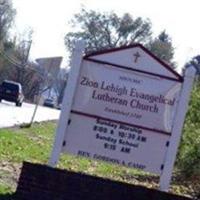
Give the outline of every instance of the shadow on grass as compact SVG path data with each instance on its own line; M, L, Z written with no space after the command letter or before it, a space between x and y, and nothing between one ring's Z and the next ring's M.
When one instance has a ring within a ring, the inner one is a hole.
M12 194L3 194L5 195L0 195L0 200L14 200L14 195Z

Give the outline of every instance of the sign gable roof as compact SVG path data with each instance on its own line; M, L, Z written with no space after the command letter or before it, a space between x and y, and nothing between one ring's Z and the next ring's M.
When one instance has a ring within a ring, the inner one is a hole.
M145 47L140 44L133 44L135 45L125 46L123 47L106 50L95 52L85 56L84 59L104 64L108 64L121 67L122 68L131 69L136 71L145 73L173 80L182 82L184 78L180 75L171 67L149 51Z

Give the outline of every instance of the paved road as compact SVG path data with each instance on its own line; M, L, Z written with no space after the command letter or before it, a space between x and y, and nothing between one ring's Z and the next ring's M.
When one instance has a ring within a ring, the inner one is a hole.
M14 103L11 103L6 101L2 101L0 104L0 128L6 127L10 127L12 126L30 122L34 111L35 105L33 104L23 103L22 107L16 107ZM55 120L59 118L60 111L59 110L41 106L39 106L34 121L36 122L51 120Z

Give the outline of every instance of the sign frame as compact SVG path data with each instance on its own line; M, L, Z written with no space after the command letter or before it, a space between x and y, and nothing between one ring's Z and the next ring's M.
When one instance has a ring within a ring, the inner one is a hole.
M186 69L184 78L182 82L180 93L179 101L177 106L177 110L174 121L174 125L172 129L172 135L170 139L169 146L166 155L162 173L160 177L160 181L159 185L161 191L168 191L170 184L172 173L173 168L177 152L178 147L180 140L185 117L190 96L190 92L191 92L196 71L196 70L192 65ZM49 166L55 167L58 162L61 151L63 146L65 146L65 142L64 140L65 134L70 118L71 109L73 102L77 84L79 77L82 61L82 56L85 46L83 41L78 41L76 44L72 55L71 68L69 75L68 83L64 95L63 102L67 102L64 104L62 104L62 107L59 121L57 126L55 138L51 156L49 160ZM159 60L159 63L163 65L162 61ZM89 60L93 58L89 58L85 57ZM111 64L105 62L103 64ZM155 57L151 55L153 58Z

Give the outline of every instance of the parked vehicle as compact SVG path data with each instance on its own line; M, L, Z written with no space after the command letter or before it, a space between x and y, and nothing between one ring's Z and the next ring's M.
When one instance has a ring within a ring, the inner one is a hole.
M58 110L61 110L62 104L58 104L57 107Z
M3 100L9 101L11 102L15 102L16 106L17 106L21 107L22 105L23 99L24 101L24 96L22 91L22 87L20 83L8 80L4 80L0 86L0 101Z
M56 107L56 103L54 99L47 98L46 100L45 98L43 105L48 107L52 107L52 108Z

